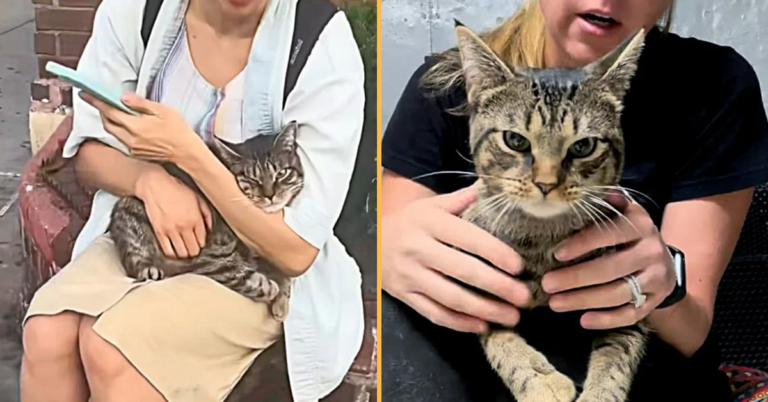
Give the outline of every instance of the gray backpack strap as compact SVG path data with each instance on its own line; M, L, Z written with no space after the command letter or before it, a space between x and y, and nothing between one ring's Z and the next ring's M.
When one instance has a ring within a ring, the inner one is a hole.
M143 16L141 31L142 40L145 48L147 47L148 41L157 17L162 4L164 0L146 0Z
M298 0L296 12L293 36L290 57L288 63L283 96L283 108L288 96L293 89L304 66L316 42L326 25L340 9L328 0Z

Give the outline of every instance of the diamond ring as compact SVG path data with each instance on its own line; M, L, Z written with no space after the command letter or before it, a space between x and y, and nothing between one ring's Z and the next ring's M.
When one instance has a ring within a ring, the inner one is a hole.
M638 280L634 275L630 275L623 278L629 285L630 289L632 293L632 301L635 307L635 308L639 308L643 305L646 300L646 295L643 294Z

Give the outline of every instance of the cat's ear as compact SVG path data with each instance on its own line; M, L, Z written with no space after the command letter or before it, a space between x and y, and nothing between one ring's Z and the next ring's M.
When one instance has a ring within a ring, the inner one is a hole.
M464 78L469 102L473 102L476 98L477 92L498 86L515 77L514 70L498 57L477 34L456 20L455 32L457 39L457 45L461 59Z
M297 144L296 139L298 132L298 123L295 121L291 121L283 127L283 128L276 138L274 144L272 148L280 152L287 152L292 153L296 151Z
M227 167L231 169L233 166L238 164L242 161L242 157L236 152L222 141L215 136L211 136L210 140L208 142L209 147L215 156Z
M620 45L598 60L584 67L584 71L592 78L602 83L606 84L611 92L620 99L625 95L636 72L639 60L645 44L646 31L642 28L639 32L623 41Z

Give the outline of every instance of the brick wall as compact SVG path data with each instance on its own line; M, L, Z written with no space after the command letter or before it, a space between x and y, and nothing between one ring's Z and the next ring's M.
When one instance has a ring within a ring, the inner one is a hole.
M55 61L63 65L75 68L86 43L90 37L95 10L102 0L32 0L35 10L36 31L34 38L34 46L38 61L38 78L33 82L31 90L33 103L30 112L59 112L64 113L66 108L72 105L70 86L53 78L50 74L45 71L45 64L49 61Z
M51 78L44 68L45 64L49 61L54 61L70 67L75 68L80 55L91 33L95 9L102 0L33 0L35 7L36 32L34 37L35 49L38 59L39 72L40 78Z

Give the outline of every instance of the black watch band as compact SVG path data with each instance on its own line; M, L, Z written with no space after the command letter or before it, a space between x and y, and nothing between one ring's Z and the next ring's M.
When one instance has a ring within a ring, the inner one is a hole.
M660 309L665 308L673 305L682 300L686 295L685 255L682 251L672 246L667 245L673 260L676 282L673 291L655 308Z

